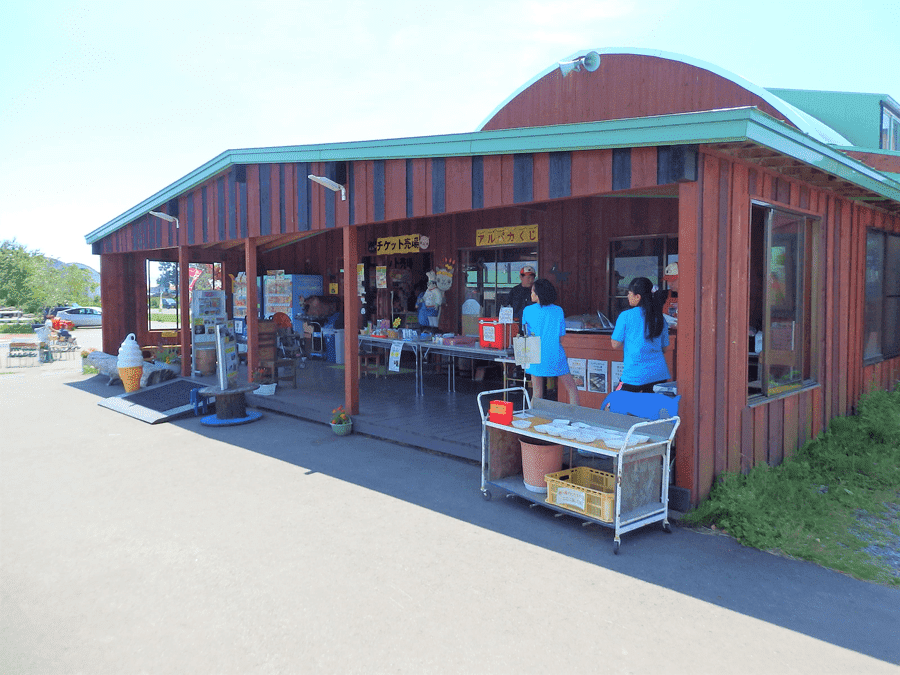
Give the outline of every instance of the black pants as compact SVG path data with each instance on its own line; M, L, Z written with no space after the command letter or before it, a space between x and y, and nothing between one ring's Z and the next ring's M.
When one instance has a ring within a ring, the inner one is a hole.
M668 380L662 380L654 382L640 385L633 385L620 381L616 389L619 390L637 393L653 393L653 387L658 384L662 384Z

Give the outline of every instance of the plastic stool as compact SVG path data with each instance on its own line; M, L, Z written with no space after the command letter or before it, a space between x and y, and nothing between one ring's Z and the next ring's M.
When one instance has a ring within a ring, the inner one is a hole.
M194 414L196 416L208 414L208 407L209 397L199 393L201 388L199 387L191 390L190 397L190 402L193 406Z

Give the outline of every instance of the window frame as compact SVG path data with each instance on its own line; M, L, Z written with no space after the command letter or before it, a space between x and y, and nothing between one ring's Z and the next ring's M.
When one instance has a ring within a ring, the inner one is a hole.
M761 247L758 233L752 238L748 253L752 279L754 269L761 268L762 285L756 301L759 305L755 311L748 283L748 328L755 315L761 322L757 328L762 334L761 351L755 352L755 340L751 336L748 348L748 399L752 401L769 400L817 384L820 371L821 316L822 312L821 220L818 216L778 206L754 199L751 203L751 229L762 227ZM791 261L792 278L783 280L779 288L782 302L776 302L771 279L773 268L773 244L778 243L772 229L778 219L784 219L785 224L798 223L799 231L793 240L782 237L781 256ZM790 349L774 349L773 325L791 323ZM788 373L796 371L800 375L775 384L772 369L776 367L789 367ZM753 209L761 209L762 224L757 226ZM794 360L789 364L775 362L777 357L786 358L789 353ZM794 331L799 325L799 335Z
M866 237L866 254L864 320L862 351L863 365L874 364L900 356L900 234L874 228L867 228ZM869 245L877 239L879 243L876 258ZM877 345L871 345L872 335L877 333ZM869 351L870 346L877 346L877 352ZM887 340L891 339L895 342L892 346ZM877 264L878 269L873 269L873 264Z

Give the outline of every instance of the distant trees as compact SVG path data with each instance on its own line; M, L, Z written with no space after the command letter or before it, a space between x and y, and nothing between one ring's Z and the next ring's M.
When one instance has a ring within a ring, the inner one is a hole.
M14 307L28 313L36 313L48 306L67 303L90 304L95 301L98 284L92 280L90 271L71 265L61 266L38 251L30 251L22 244L13 239L0 241L0 305Z

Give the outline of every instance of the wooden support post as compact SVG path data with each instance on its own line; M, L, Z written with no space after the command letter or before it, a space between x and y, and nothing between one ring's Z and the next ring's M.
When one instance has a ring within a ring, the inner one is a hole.
M246 318L247 326L247 364L248 380L252 377L252 373L258 364L259 358L258 306L257 287L256 283L257 275L257 266L256 247L254 242L250 237L244 240L244 251L247 286L246 298L247 306Z
M179 246L178 250L179 290L180 334L181 356L181 376L192 376L191 367L192 362L191 345L192 329L190 323L189 258L189 246Z
M359 414L359 327L360 305L357 288L358 240L358 229L352 225L346 225L343 229L343 249L344 271L343 279L344 313L345 410L351 415Z

